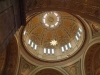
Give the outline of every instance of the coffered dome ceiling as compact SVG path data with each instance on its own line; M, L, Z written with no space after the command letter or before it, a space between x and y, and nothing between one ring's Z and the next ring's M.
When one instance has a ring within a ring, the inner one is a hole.
M75 53L79 51L80 48L84 41L84 37L85 33L83 27L82 28L82 23L76 18L72 15L65 12L54 11L50 11L48 12L44 12L32 18L27 24L23 31L23 36L22 34L23 42L23 43L27 51L28 52L33 56L41 60L46 61L57 61L69 58L70 57L75 54Z

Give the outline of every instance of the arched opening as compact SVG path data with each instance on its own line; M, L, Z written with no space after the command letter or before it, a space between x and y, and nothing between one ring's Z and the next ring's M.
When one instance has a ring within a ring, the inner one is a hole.
M95 43L97 44L92 45L88 50L85 57L85 63L84 61L85 65L85 69L86 75L100 75L100 43Z
M48 69L43 69L36 73L35 75L64 75L62 73L54 69L46 68Z

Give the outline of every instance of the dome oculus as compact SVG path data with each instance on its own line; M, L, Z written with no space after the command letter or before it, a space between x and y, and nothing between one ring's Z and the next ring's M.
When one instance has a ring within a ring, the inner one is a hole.
M58 26L60 17L59 17L58 13L54 12L47 12L49 13L45 13L43 17L43 22L46 27L54 28L54 27Z

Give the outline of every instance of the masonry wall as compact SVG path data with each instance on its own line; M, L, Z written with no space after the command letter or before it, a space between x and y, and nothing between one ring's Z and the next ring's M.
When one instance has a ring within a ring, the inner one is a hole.
M23 15L22 17L21 14L23 10L21 10L21 5L20 1L22 0L0 0L0 54L2 52L9 42L9 41L16 31L17 29L18 31L18 29L22 24L22 19Z

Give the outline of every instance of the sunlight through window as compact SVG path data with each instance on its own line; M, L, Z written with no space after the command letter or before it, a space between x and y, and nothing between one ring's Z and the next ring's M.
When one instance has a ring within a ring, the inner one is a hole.
M36 43L34 48L36 51L37 47L37 46Z
M31 42L31 40L29 38L28 44L32 43Z
M46 53L46 48L44 48L44 53Z
M64 52L64 47L61 47L62 52Z

